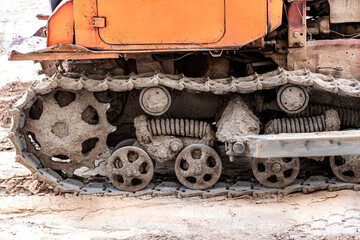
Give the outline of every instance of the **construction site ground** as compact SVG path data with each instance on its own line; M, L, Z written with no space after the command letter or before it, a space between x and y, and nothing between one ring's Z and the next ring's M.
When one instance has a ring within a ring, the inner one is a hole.
M259 198L245 196L234 199L223 197L204 199L199 198L155 197L145 196L141 197L79 196L71 194L56 195L46 185L33 180L29 171L15 161L15 151L6 137L10 122L10 107L33 80L40 78L35 74L39 67L31 62L8 62L6 54L12 39L15 35L29 36L45 23L36 19L35 14L49 12L48 1L32 1L18 0L16 1L4 1L1 9L0 32L0 155L0 239L199 239L353 239L360 240L360 191L345 190L336 192L320 191L309 194L297 193L282 197L275 195Z

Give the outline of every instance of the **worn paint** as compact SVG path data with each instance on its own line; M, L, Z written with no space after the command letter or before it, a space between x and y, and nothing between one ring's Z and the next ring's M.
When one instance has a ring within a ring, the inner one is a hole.
M65 1L61 6L57 8L48 21L48 27L47 46L53 46L62 43L73 43L74 35L74 23L73 2L71 1Z
M306 2L298 1L296 1L292 3L291 4L288 11L288 45L290 47L305 47L306 43Z

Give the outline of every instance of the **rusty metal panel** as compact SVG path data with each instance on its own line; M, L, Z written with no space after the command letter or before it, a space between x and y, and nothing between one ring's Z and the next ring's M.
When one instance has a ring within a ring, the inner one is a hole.
M360 0L329 0L330 8L330 19L331 23L339 23L356 22L360 22Z
M293 70L306 68L313 72L316 72L324 74L330 74L335 77L348 78L360 78L360 39L339 39L337 40L324 40L308 41L305 48L293 48L288 51L288 59L287 61L288 69Z
M115 52L107 51L92 51L86 48L66 43L57 45L50 47L46 48L46 39L41 37L31 37L29 38L18 38L14 40L10 47L10 51L8 55L8 59L12 61L27 60L54 60L77 59L98 59L115 58L119 58L120 54Z
M288 26L289 30L288 35L288 46L291 47L304 47L306 44L306 2L298 1L294 1L296 2L292 2L289 8L288 13Z
M353 130L351 131L339 131L316 133L283 134L271 135L260 135L248 136L241 140L246 146L245 156L260 158L285 157L304 157L350 155L355 155L360 154L360 130Z

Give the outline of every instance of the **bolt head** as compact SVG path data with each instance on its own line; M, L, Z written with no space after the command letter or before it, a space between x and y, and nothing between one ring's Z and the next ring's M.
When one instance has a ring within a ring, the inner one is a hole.
M237 142L233 144L233 149L234 153L238 155L242 154L245 150L245 146L243 142Z
M173 140L170 144L170 150L175 153L179 152L183 147L183 143L178 139Z
M193 173L196 175L200 175L202 173L202 169L201 166L198 166L194 168Z
M281 170L281 165L279 163L275 163L271 166L273 167L271 168L274 173L279 173Z
M131 177L134 175L134 172L132 168L130 167L126 169L126 176Z

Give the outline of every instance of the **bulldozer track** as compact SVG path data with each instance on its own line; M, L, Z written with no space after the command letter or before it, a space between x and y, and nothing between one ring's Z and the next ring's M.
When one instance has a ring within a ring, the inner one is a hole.
M280 68L275 71L263 74L256 74L246 77L221 79L197 78L188 78L181 75L168 75L162 74L119 76L92 76L83 74L65 73L57 73L53 77L36 82L27 90L23 96L15 105L12 111L13 117L11 131L9 135L16 149L16 161L22 164L32 172L35 179L45 182L52 186L57 193L64 192L87 194L120 195L127 196L141 196L145 195L156 196L167 196L190 197L196 196L206 198L220 196L237 197L245 195L251 195L255 197L259 197L270 194L285 195L297 192L309 193L319 190L337 191L345 189L360 190L360 184L346 183L332 179L330 180L323 176L315 176L308 179L298 179L293 183L283 189L270 189L250 181L231 183L218 182L214 187L206 190L191 190L180 186L174 182L163 182L155 186L154 184L134 193L125 192L117 189L109 182L99 182L88 179L81 181L75 178L64 178L53 170L42 166L39 159L32 153L28 149L25 137L20 131L24 126L25 121L24 110L32 106L37 96L47 94L56 89L61 89L73 91L78 91L83 89L93 92L99 92L109 90L119 92L161 85L176 90L186 90L204 92L211 92L215 94L238 93L248 93L268 89L273 89L286 84L293 84L317 88L327 92L355 97L360 97L360 87L358 79L342 79L315 73L305 70L287 71Z

